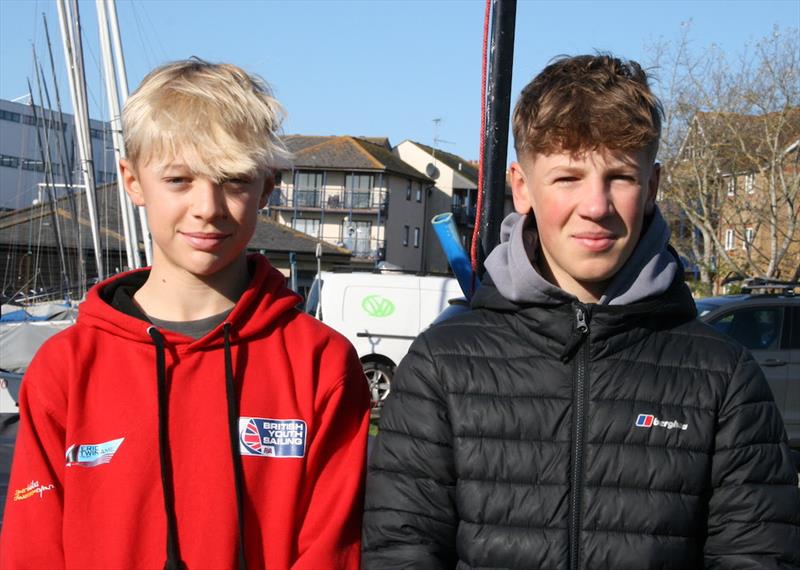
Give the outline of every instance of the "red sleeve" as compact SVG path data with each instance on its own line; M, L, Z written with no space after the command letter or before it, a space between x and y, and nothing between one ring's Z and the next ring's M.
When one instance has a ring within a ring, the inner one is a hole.
M64 447L65 431L63 426L39 396L42 382L49 373L40 359L35 358L25 375L20 392L20 421L5 507L0 540L0 568L63 568L65 563L62 542L64 463Z
M340 569L359 569L367 436L369 423L369 396L363 370L357 357L351 348L347 375L331 389L321 404L317 431L310 445L307 466L308 496L304 519L298 537L298 557L292 566L294 570L323 568Z

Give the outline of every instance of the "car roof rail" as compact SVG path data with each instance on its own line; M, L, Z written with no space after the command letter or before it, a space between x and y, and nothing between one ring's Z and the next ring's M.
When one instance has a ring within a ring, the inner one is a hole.
M741 288L741 292L746 294L777 295L793 296L798 293L797 289L800 289L800 281L782 281L773 279L761 278L752 278L745 281Z

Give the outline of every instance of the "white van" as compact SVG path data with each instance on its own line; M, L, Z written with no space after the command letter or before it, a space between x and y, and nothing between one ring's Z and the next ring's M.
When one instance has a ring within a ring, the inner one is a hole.
M319 296L316 281L309 294L305 310L345 336L355 346L369 382L374 403L378 408L391 391L391 382L396 366L405 355L416 336L430 325L448 305L448 301L464 297L455 278L435 276L422 276L388 271L383 273L351 272L347 273L321 272L321 296Z

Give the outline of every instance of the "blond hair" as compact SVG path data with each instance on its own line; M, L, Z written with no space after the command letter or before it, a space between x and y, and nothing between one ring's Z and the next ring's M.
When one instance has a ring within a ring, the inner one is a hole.
M604 147L612 150L635 151L644 149L653 160L658 150L661 129L662 105L649 87L647 75L638 63L601 54L561 58L550 64L523 89L514 111L512 122L517 157L563 151L575 153Z
M247 174L275 166L277 161L290 156L278 135L284 112L265 81L231 64L215 64L194 58L163 65L151 71L127 101L123 113L123 129L127 155L133 166L152 163L162 167L179 158L194 173L219 181L235 174Z

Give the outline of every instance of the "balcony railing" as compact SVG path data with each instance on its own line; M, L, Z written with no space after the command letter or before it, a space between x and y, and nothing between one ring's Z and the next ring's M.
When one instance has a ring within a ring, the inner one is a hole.
M362 191L354 191L345 189L303 188L279 187L271 194L269 202L270 206L285 208L306 208L345 211L356 210L382 210L386 208L388 195L385 189L377 189Z

